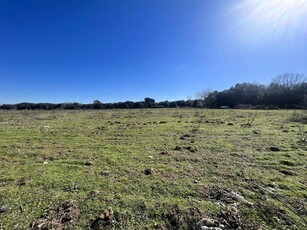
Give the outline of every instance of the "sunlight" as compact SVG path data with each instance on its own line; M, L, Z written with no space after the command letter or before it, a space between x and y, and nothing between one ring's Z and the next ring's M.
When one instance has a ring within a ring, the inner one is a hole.
M241 4L237 5L233 11L234 16L237 17L237 22L234 29L238 29L238 28L246 30L245 32L254 37L263 39L275 37L280 38L303 30L307 28L307 0L244 0Z

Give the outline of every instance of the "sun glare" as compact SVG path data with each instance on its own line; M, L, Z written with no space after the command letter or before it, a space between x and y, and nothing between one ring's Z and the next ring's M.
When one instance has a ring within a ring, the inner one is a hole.
M253 36L253 38L263 39L272 38L281 38L290 35L296 34L301 31L307 30L307 0L244 0L240 4L236 6L232 12L237 20L235 24L235 29L244 30L249 36Z

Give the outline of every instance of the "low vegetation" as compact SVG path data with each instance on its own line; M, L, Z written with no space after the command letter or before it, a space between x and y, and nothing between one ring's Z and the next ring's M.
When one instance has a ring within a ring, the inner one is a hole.
M39 111L0 111L0 229L194 229L203 227L221 229L307 229L307 143L300 140L302 135L306 135L307 125L290 119L294 111L273 111L223 110L187 109L135 109L137 110Z

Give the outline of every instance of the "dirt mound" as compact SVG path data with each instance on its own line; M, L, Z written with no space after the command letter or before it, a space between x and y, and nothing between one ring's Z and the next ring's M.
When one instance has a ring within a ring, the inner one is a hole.
M215 185L209 185L208 187L203 190L203 192L204 196L208 199L217 201L221 202L225 204L229 204L234 203L234 200L231 195L231 191L228 190Z
M164 215L166 220L167 220L167 229L195 229L195 227L197 223L205 214L204 212L196 208L182 209L177 205L176 205L172 207L169 207L166 211Z
M107 210L104 210L94 221L90 226L92 230L96 230L105 229L105 227L111 225L113 223L114 219L113 212L111 208Z
M224 208L220 213L218 217L219 217L219 222L227 229L241 229L241 221L239 213L239 211L236 206L236 205L225 206Z
M56 230L60 230L73 227L78 219L80 215L80 209L77 205L75 201L68 201L56 209L54 210L50 210L48 215L44 217L42 217L38 219L32 224L31 229L36 230L48 230L52 229Z

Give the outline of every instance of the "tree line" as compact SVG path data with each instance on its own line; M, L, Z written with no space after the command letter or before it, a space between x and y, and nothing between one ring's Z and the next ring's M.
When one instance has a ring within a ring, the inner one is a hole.
M212 108L218 108L222 106L228 106L231 108L280 108L291 109L298 108L298 109L307 107L307 83L303 75L299 74L287 73L274 77L269 85L265 85L254 83L244 83L238 84L226 90L219 92L218 91L210 92L204 91L201 95L205 102L205 107Z
M47 103L30 103L26 102L15 104L4 104L0 106L0 109L7 110L81 110L116 109L128 109L151 108L170 108L185 107L204 108L204 102L202 99L190 100L167 101L157 102L151 98L145 98L144 101L132 102L134 101L129 101L113 103L103 103L96 99L93 103L88 104L76 103L77 102L71 103L61 103L57 104Z
M136 102L131 101L112 103L103 103L98 100L96 100L89 104L75 103L61 103L57 104L49 103L30 103L26 102L15 104L4 104L0 106L0 109L9 110L64 110L76 110L80 109L84 110L101 109L127 109L150 108L175 108L179 107L206 108L239 108L262 109L275 109L279 108L292 109L297 108L295 109L307 108L307 83L303 75L288 73L275 77L269 85L265 85L254 83L240 83L226 90L220 91L213 91L205 90L199 94L200 99L190 100L167 101L157 102L153 99L148 97L142 101Z

